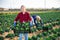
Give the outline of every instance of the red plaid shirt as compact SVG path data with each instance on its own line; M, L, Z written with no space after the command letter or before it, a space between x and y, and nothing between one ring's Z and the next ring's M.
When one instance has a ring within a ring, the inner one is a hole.
M24 15L23 12L20 12L15 19L15 21L19 21L18 20L22 23L23 21L26 22L31 21L31 18L29 13L27 12L26 11Z

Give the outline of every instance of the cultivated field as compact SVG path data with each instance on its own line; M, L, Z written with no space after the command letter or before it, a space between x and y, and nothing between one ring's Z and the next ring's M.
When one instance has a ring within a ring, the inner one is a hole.
M28 37L29 35L29 40L60 40L59 36L60 38L60 12L59 11L55 12L56 11L51 11L49 12L31 12L31 15L39 15L41 17L44 24L44 26L43 27L39 25L39 27L34 26L34 28L33 26L31 31L33 32L29 33ZM19 32L14 33L14 30L13 32L14 28L14 25L13 25L15 17L17 16L18 12L0 12L0 40L18 40L19 36L18 37ZM19 29L20 25L19 27L19 22L18 20L17 25L15 29L18 29L16 30L21 31ZM27 28L29 28L28 26ZM24 40L24 36L23 39ZM24 30L24 29L23 28L23 30ZM25 28L25 30L26 30L26 29ZM12 29L12 28L13 28L13 29Z

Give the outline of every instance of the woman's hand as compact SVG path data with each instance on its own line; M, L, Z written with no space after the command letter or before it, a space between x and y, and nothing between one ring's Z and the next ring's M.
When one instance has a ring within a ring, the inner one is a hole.
M14 28L16 25L16 21L14 21Z

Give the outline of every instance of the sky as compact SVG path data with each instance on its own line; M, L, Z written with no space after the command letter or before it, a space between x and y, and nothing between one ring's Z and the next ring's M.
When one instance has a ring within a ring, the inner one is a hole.
M52 7L56 8L60 8L60 0L0 0L0 7L5 8L14 8L12 9L16 8L20 8L22 4L23 5L27 7L25 8L52 8Z

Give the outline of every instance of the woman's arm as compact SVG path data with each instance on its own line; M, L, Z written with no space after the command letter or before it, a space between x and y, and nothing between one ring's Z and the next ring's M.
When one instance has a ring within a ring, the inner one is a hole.
M28 13L28 20L31 21L32 21L29 11Z
M14 21L14 26L16 26L16 22L17 22L19 18L19 14L18 14Z
M15 19L14 21L18 21L19 20L19 16L20 12Z

